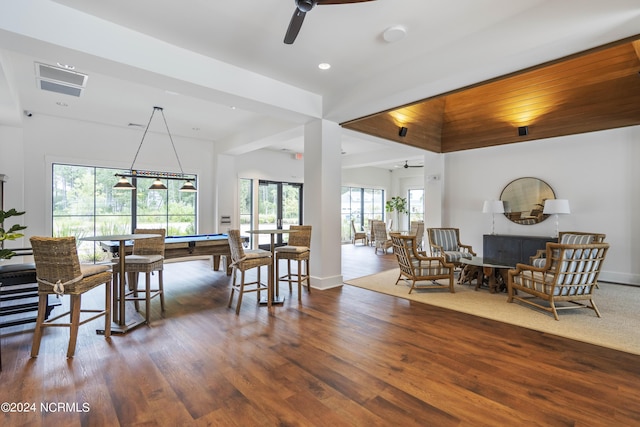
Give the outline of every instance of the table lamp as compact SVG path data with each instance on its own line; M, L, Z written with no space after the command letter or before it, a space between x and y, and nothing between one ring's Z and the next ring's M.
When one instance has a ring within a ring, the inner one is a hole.
M495 234L494 229L495 231L495 213L504 213L505 211L504 206L504 202L500 200L485 200L483 206L483 213L492 213L492 228L491 235Z
M559 214L570 214L570 208L569 203L567 199L547 199L544 204L543 214L554 214L556 219L556 232L555 237L557 238L559 235Z

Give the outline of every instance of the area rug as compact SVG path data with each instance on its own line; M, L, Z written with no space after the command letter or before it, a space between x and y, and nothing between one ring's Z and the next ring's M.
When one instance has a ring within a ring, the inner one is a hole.
M403 281L395 285L399 272L398 268L380 273L346 281L346 284L406 299L466 313L572 339L640 355L640 287L619 285L601 282L595 295L594 300L602 316L598 318L594 311L586 309L564 310L559 312L560 320L556 321L551 314L517 302L507 303L507 293L492 293L483 288L475 291L473 286L455 284L455 293L451 293L447 290L433 289L415 290L409 295L410 285Z

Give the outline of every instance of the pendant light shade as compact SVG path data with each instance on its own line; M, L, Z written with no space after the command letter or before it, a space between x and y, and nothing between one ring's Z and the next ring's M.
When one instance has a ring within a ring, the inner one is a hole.
M183 186L179 189L179 191L184 192L196 192L197 190L191 180L187 180Z
M118 182L114 187L114 189L125 190L134 190L136 187L131 184L125 176L121 176Z
M167 188L164 184L160 179L156 179L153 183L149 188L149 190L166 190Z

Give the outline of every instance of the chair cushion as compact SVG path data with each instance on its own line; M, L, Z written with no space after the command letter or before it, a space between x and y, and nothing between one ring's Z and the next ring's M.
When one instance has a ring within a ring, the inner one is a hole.
M125 264L149 264L163 260L163 256L158 254L152 255L127 255L125 259Z
M447 262L458 262L461 258L465 258L469 259L473 258L471 254L466 252L452 251L446 251L445 254L445 258Z
M110 271L111 267L110 265L100 264L80 264L80 268L81 272L84 277L88 277L97 274L108 271Z
M568 234L563 234L562 238L560 243L565 244L589 244L593 243L594 239L594 235L590 235Z
M444 251L458 251L458 241L457 236L455 230L443 230L437 229L433 231L434 242L438 245L441 246Z
M263 258L267 257L271 257L271 252L266 250L258 249L253 249L249 250L244 250L245 259Z
M532 265L535 267L540 268L545 266L546 262L546 258L544 257L542 258L538 258L534 259Z
M285 246L278 247L274 250L277 252L303 253L306 252L310 250L309 247L303 246L294 246L285 245Z

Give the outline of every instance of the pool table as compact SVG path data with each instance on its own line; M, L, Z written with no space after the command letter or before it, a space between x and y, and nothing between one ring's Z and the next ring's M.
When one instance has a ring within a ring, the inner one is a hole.
M200 235L178 236L167 236L165 239L165 259L170 259L194 256L213 256L213 269L218 271L220 263L220 257L225 256L227 260L226 265L227 275L231 275L230 258L230 250L227 234L198 234ZM102 249L110 251L115 256L117 256L118 248L118 242L109 242L101 242ZM128 241L126 245L128 254L132 249L132 243ZM248 237L244 238L248 241Z

